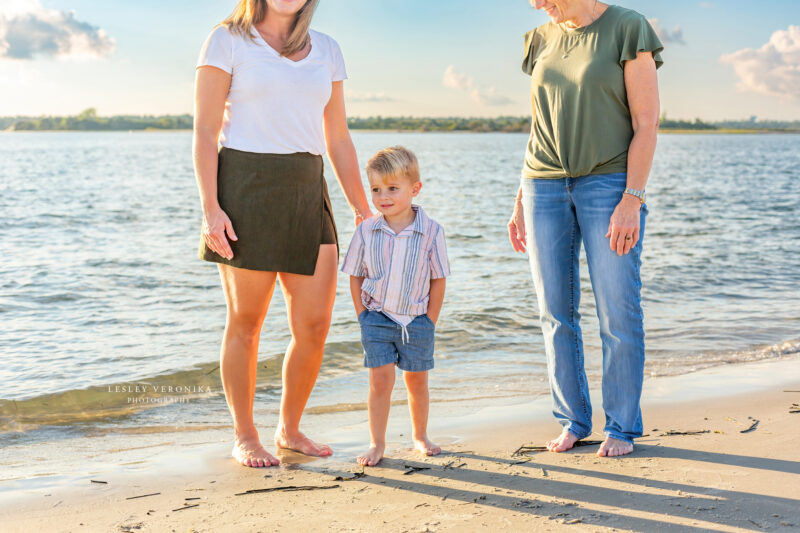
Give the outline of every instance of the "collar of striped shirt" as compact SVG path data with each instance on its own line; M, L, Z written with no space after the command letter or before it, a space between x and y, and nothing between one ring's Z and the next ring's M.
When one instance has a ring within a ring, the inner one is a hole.
M420 205L412 204L412 208L415 212L415 219L411 229L416 232L424 235L428 226L427 221L427 216ZM391 228L382 213L378 213L376 221L372 228L372 231L376 231L383 230L395 235L395 233Z

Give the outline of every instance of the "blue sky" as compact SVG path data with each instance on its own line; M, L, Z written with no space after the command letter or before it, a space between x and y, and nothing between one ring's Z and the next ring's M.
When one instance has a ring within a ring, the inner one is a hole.
M95 106L101 114L154 114L191 112L194 66L201 44L211 28L231 11L235 0L138 0L1 0L0 17L0 115L31 114L70 114ZM333 36L342 46L349 76L346 86L349 115L486 116L529 114L529 78L521 72L522 33L548 20L525 0L409 0L400 3L376 0L321 0L313 27ZM736 0L621 0L620 4L655 20L665 36L664 66L659 71L662 108L672 118L701 118L713 120L751 117L800 120L800 2L793 0L740 1ZM55 47L36 42L25 48L13 39L26 39L18 21L26 12L72 32L73 40ZM443 83L449 69L450 85Z

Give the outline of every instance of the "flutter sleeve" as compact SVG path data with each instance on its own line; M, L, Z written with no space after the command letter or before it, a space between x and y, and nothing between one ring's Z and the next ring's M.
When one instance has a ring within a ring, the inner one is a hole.
M636 59L639 51L652 52L657 69L664 63L660 53L664 48L654 29L644 16L637 13L632 17L624 21L621 51L619 63L624 67L625 61Z
M529 75L531 75L535 61L535 43L536 31L535 29L528 32L524 35L524 48L525 52L522 64L522 71Z
M201 48L196 67L207 66L212 66L220 69L230 74L233 72L233 38L228 28L223 25L219 25L212 30Z

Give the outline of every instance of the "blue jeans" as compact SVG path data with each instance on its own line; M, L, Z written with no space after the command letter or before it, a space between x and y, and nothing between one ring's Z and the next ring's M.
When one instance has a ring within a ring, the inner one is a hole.
M559 179L522 179L523 202L529 259L539 306L542 331L545 343L554 414L563 427L578 438L584 438L592 433L592 411L585 369L579 310L580 291L579 258L581 243L585 247L588 266L598 314L603 356L602 396L606 420L604 435L629 442L642 435L642 419L640 406L645 354L640 272L642 244L647 207L641 206L640 239L628 254L620 256L610 249L607 233L610 218L626 187L626 172Z

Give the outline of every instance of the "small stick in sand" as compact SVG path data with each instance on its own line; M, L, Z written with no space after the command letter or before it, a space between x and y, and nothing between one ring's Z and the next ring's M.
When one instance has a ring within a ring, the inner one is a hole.
M701 434L710 433L710 430L705 430L683 431L677 431L671 430L666 432L659 435L660 436L669 436L692 435L696 435Z
M322 490L338 488L341 486L337 484L336 485L324 486L286 486L274 487L259 489L251 489L241 493L236 493L237 496L242 495L260 493L264 493L280 491L299 491Z
M429 470L432 468L428 467L420 467L408 465L404 465L404 468L410 469L403 473L403 475L409 475L415 472L417 472L425 470Z
M134 499L147 497L162 494L159 492L155 493L148 494L140 495L139 495L126 498L126 500L129 500Z
M108 483L106 481L98 480L91 480L90 479L91 483L106 484Z
M195 500L199 500L202 498L198 497L186 497L185 500L188 501Z
M757 427L759 423L759 420L754 419L754 421L751 425L751 426L746 429L740 431L740 433L748 433L754 431Z
M191 508L197 507L200 505L198 504L194 504L192 505L186 505L183 507L172 509L173 512Z

